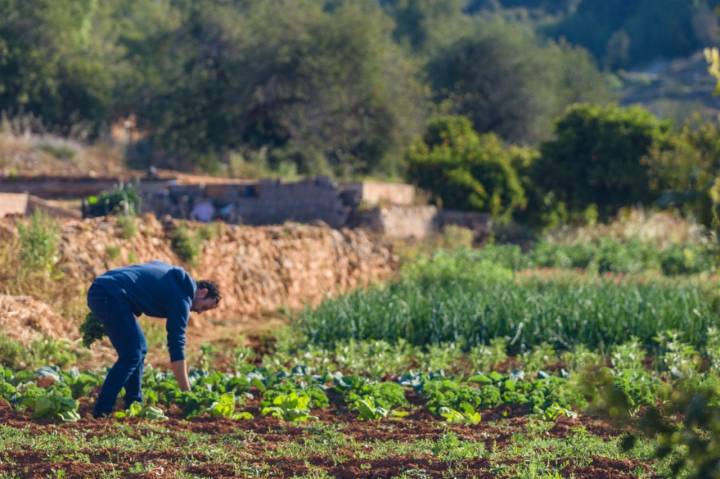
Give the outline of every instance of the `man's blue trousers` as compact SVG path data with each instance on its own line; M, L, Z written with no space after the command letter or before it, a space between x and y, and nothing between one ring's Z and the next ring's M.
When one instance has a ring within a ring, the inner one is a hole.
M95 417L111 414L117 397L123 387L125 388L125 407L142 400L141 383L145 356L147 352L147 345L145 337L128 302L123 299L118 295L114 295L107 291L104 287L92 284L88 292L87 303L93 314L103 323L106 333L117 352L118 359L109 371L103 385L94 409Z

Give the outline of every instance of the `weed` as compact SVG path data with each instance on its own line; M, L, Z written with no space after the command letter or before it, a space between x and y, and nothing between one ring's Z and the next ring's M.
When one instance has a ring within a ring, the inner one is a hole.
M49 272L58 260L59 232L59 227L55 221L45 213L39 210L34 212L30 219L29 223L18 222L17 226L19 238L20 254L20 262L25 272Z
M109 260L113 261L120 257L120 253L121 251L119 246L115 245L106 245L105 250L106 256L107 256Z
M120 215L117 219L117 225L120 230L120 237L127 240L132 238L136 235L137 231L137 222L136 218L132 215Z
M195 264L200 253L201 246L196 236L185 226L180 226L173 230L170 237L172 249L173 249L180 259L192 265Z

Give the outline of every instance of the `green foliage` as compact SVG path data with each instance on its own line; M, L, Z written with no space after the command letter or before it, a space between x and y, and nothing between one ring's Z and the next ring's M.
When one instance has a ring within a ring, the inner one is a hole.
M120 255L120 247L116 245L106 245L105 250L105 252L109 260L113 260L117 259Z
M462 0L380 0L379 2L387 13L393 18L395 25L393 32L393 36L396 41L416 52L423 53L431 51L443 42L445 36L454 29L464 24L462 12L464 5Z
M141 418L151 420L166 420L168 419L162 410L156 407L147 405L143 405L137 402L133 402L127 410L123 411L119 411L114 414L114 417L119 419L130 418Z
M577 102L593 102L604 103L610 99L607 82L584 51L561 44L544 45L528 30L520 26L498 21L486 21L436 52L428 63L427 70L435 101L451 113L468 116L476 130L482 133L493 132L508 141L522 143L534 142L550 136L553 119L570 105Z
M35 2L2 0L0 6L3 16L0 22L0 111L9 115L30 114L40 118L49 128L69 134L80 122L86 124L96 133L108 119L112 103L112 93L121 70L119 50L113 43L117 36L107 21L110 6L96 0L66 0Z
M33 213L28 224L21 221L17 223L20 246L20 261L24 271L29 272L42 272L49 273L59 258L59 227L53 218L39 210Z
M90 348L93 343L102 339L106 335L104 326L100 320L90 311L85 317L80 327L80 332L82 335L82 340L83 344L86 348Z
M716 39L717 20L713 17L712 8L715 2L705 0L694 2L679 0L636 0L632 1L612 0L600 3L590 0L582 0L572 14L558 24L547 29L549 34L564 38L573 43L583 46L592 52L598 60L611 68L624 68L652 61L660 57L671 58L690 55Z
M196 262L201 250L201 243L196 236L186 226L177 226L170 235L171 246L180 259L192 265Z
M120 184L113 190L108 192L104 192L97 196L91 196L86 199L84 211L85 216L90 217L113 215L118 215L127 216L132 215L140 211L141 202L141 198L139 194L133 186L129 184ZM123 229L123 235L126 231L127 226L121 226ZM127 230L128 234L131 231Z
M433 455L444 460L455 461L465 459L472 459L480 457L484 452L484 443L479 443L473 444L461 439L453 432L447 432L440 437L433 445L432 450Z
M155 86L149 102L139 113L139 122L151 132L145 144L150 150L149 154L165 164L188 167L201 157L206 164L221 165L232 151L268 151L268 163L274 170L291 163L300 174L327 174L348 175L398 171L402 148L416 132L423 119L422 91L414 77L415 67L390 37L391 22L374 3L343 2L332 9L324 9L322 2L311 0L282 0L280 4L249 2L244 7L205 0L183 12L182 25L168 36L156 41L180 46L173 61L162 61L157 64L155 75L172 80ZM230 48L217 48L218 44L234 46Z
M307 394L300 392L293 391L286 394L280 394L274 397L270 403L263 406L261 410L262 415L270 415L279 419L288 421L301 422L316 418L308 413L311 400Z
M137 234L138 228L137 223L137 219L132 215L121 215L117 217L117 225L120 230L120 237L127 240L133 238Z
M511 161L511 150L506 149L495 135L478 135L473 129L467 117L438 117L430 123L422 141L417 142L411 149L407 156L409 178L420 187L430 192L433 200L444 208L471 211L484 211L490 213L494 219L508 219L514 210L525 207L525 196Z
M656 197L651 188L650 169L644 159L651 151L666 140L670 124L656 118L650 113L638 107L622 108L614 106L604 107L585 105L572 106L558 121L555 130L555 138L541 144L541 156L534 166L534 177L536 182L544 191L553 193L558 200L565 204L569 212L580 213L592 205L596 206L602 219L615 215L620 207L633 204L650 204Z
M660 194L658 205L664 208L677 208L686 215L696 218L702 224L717 230L720 226L720 221L716 189L716 180L720 174L716 160L720 154L720 125L716 122L703 122L696 118L688 121L681 130L670 137L668 145L656 146L651 152L647 161L650 169L653 190Z
M390 382L371 382L362 377L352 376L344 376L339 373L334 375L333 381L337 388L343 392L345 401L351 409L357 412L359 418L363 420L375 420L390 417L400 418L408 414L398 408L408 405L403 386L396 383Z
M418 345L464 341L468 347L486 343L497 337L509 337L511 351L522 350L545 341L557 347L568 348L580 343L593 347L621 343L631 334L650 345L658 330L677 329L683 332L683 340L695 345L702 344L706 329L717 321L717 312L714 308L714 295L692 280L660 281L609 278L577 275L554 278L530 276L516 281L510 271L488 262L481 254L465 251L437 254L433 259L410 265L399 280L386 286L357 291L342 297L325 301L316 309L300 315L298 326L311 341L320 344L329 344L342 339L382 339L392 342L401 338Z
M468 353L469 359L475 372L486 372L492 370L507 359L507 339L501 337L497 338L493 338L488 345L481 344L474 347Z
M484 259L493 263L515 271L532 268L549 268L584 269L601 273L637 273L649 271L662 273L667 276L686 275L715 270L715 258L717 254L717 247L714 243L704 244L671 244L665 247L659 247L654 243L633 239L625 241L603 237L580 241L559 241L541 240L525 253L516 245L489 244L473 253L477 260Z

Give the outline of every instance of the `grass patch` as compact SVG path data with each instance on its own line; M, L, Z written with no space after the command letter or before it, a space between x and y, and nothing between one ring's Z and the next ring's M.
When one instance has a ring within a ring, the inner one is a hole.
M196 263L198 257L201 249L201 242L186 226L179 226L173 230L170 236L171 246L180 259L192 265Z
M138 228L137 225L137 219L132 215L121 215L117 217L117 225L119 229L119 236L123 239L127 240L133 238L137 233Z
M35 211L27 223L21 221L17 223L20 252L19 257L24 272L49 272L58 260L59 232L59 227L53 219L42 211Z

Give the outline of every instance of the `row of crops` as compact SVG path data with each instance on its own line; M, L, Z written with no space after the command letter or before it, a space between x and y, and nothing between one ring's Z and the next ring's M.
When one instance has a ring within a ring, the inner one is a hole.
M706 274L671 278L655 273L627 275L604 275L573 271L548 275L527 274L502 265L505 260L489 258L498 252L484 249L435 254L432 258L418 260L405 268L399 280L389 285L362 290L324 303L318 308L306 311L299 319L298 327L314 343L326 345L349 338L396 341L402 338L418 346L443 342L461 342L467 347L487 343L494 338L507 338L512 352L521 352L543 342L565 350L580 343L603 351L633 336L649 347L660 330L682 330L682 339L700 348L705 342L708 328L720 324L720 314L716 279Z
M402 341L394 345L384 341L343 342L330 349L302 346L295 342L261 358L256 358L245 348L237 349L233 367L227 372L194 369L191 373L192 391L180 391L174 378L166 372L149 369L143 377L144 403L116 413L116 418L137 417L166 420L167 415L188 418L201 416L248 420L258 416L270 416L286 421L306 421L315 418L318 411L351 415L361 420L397 419L425 411L442 422L474 424L480 422L484 410L505 406L546 419L569 416L592 407L595 400L601 396L597 377L606 378L632 411L669 398L673 390L690 384L720 391L720 332L710 329L706 348L699 352L673 332L659 335L653 361L647 361L649 351L634 340L611 347L607 357L581 346L561 353L545 343L517 356L507 357L507 342L502 339L464 351L458 344L443 344L427 349ZM20 412L38 419L77 421L79 401L89 399L104 378L103 373L46 367L33 371L16 371L0 367L0 396Z
M701 273L677 275L654 267L656 257L650 255L635 272L621 273L612 268L576 270L574 264L555 264L550 271L536 268L537 254L527 263L514 247L499 246L476 250L442 252L407 263L395 281L325 301L320 306L300 312L291 327L275 334L276 345L262 355L244 346L231 351L204 346L191 374L192 391L182 392L171 374L148 367L143 378L144 402L114 413L117 422L139 417L148 420L219 418L240 421L256 421L266 417L289 423L316 421L391 421L424 420L471 425L506 414L532 415L542 421L588 413L620 416L658 440L658 458L672 454L699 470L720 462L720 417L720 300L711 259ZM20 416L51 421L76 421L88 414L105 372L51 367L37 369L0 367L0 407L5 401Z

